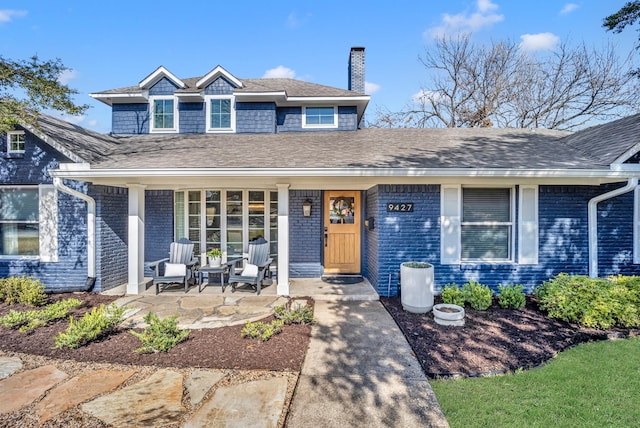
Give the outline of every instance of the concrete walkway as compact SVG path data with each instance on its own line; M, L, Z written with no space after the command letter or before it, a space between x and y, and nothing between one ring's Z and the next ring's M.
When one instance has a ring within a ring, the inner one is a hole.
M320 427L325 428L355 426L378 427L449 427L447 422L428 382L401 331L379 301L354 302L340 301L335 302L317 301L315 307L315 316L319 323L313 327L311 342L298 383L286 425L291 428Z

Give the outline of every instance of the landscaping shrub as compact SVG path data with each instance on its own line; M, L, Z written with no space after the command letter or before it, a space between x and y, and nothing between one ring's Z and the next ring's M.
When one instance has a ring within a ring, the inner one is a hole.
M491 306L493 294L492 290L487 286L471 280L464 284L462 290L465 301L470 304L471 307L477 310L486 310Z
M563 273L545 282L534 290L534 294L537 298L541 309L547 311L550 317L598 329L607 329L615 326L628 327L635 327L640 326L640 277L612 277L605 279L582 276L573 276Z
M166 318L161 321L155 313L148 313L143 320L150 325L141 332L130 331L130 333L138 338L141 342L143 346L135 350L135 352L145 353L156 352L167 352L179 343L187 339L191 331L177 327L177 315L172 317Z
M314 322L313 311L309 305L294 304L294 308L292 309L290 304L282 305L274 307L274 314L277 319L283 320L285 325L296 324L310 324Z
M0 325L11 328L18 328L20 332L27 332L44 325L53 320L63 318L67 316L70 309L81 305L81 301L77 299L64 299L51 304L42 309L38 310L20 311L10 310L8 314L0 318Z
M441 293L441 297L444 303L457 305L463 307L465 303L465 298L464 294L457 284L453 283L454 284L448 284L444 286Z
M259 339L263 341L269 340L272 336L281 332L284 324L284 320L274 320L270 323L259 322L247 322L241 332L242 337L246 337L255 339Z
M69 319L69 326L65 332L61 332L56 336L54 350L65 346L74 349L79 347L111 332L116 326L122 322L125 309L124 307L119 308L113 303L107 307L103 304L99 307L95 307L89 312L85 313L81 319L76 321L71 316Z
M21 304L31 306L41 306L46 302L47 297L44 291L44 287L39 280L36 280L31 277L22 276L16 277L0 278L0 300L9 305L16 304Z
M524 291L524 286L511 284L506 286L500 285L498 286L499 294L498 299L498 303L501 308L512 309L519 309L524 307L526 303L526 299Z

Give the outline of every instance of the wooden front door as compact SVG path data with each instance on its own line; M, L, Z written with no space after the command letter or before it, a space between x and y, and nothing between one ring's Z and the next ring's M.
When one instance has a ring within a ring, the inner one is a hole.
M360 273L360 258L361 254L360 229L361 214L360 191L325 191L324 210L324 273Z

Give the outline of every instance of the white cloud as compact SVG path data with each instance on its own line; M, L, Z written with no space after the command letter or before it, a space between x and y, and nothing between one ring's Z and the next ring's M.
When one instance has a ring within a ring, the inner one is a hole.
M67 122L78 125L82 123L86 118L86 116L82 115L76 116L65 114L61 115L61 119Z
M562 15L568 14L579 8L579 5L574 3L568 3L564 5L560 12Z
M295 71L281 65L277 67L268 70L264 73L263 78L291 78L291 79L295 78Z
M88 126L95 127L98 123L99 122L95 119L90 120L87 124L90 125Z
M453 15L446 13L442 15L442 19L440 24L429 29L425 32L425 36L433 38L460 33L468 33L491 27L491 26L504 20L504 15L493 12L498 9L498 5L488 0L477 0L476 5L476 10L471 13L467 12L463 12Z
M430 100L436 102L440 101L444 99L443 95L439 92L422 89L412 96L412 100L414 104L422 105L423 104Z
M309 12L301 17L295 12L292 12L288 15L287 20L287 26L290 28L295 29L301 27L307 23L311 17L312 16Z
M0 9L0 23L12 21L14 17L22 17L26 15L28 11L22 10Z
M58 78L59 83L66 85L72 80L76 78L78 75L76 71L71 69L70 69L63 71Z
M545 33L531 34L526 34L519 36L522 40L519 46L522 49L528 51L553 50L557 47L560 41L559 37L552 33L546 32Z
M370 82L366 82L365 80L365 94L371 95L377 92L381 89L380 85Z

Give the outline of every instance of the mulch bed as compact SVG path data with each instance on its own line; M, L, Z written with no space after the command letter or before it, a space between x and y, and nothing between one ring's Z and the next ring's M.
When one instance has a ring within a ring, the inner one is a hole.
M28 333L22 333L16 330L0 327L0 350L7 352L17 352L38 355L58 359L68 359L85 362L111 363L183 368L195 367L208 368L248 370L300 371L309 342L311 325L286 325L281 333L264 342L241 337L242 325L211 329L191 330L189 338L166 353L141 354L133 351L141 346L140 341L125 329L120 329L98 341L76 349L53 349L55 336L68 327L68 320L59 320L49 325L38 328ZM118 298L89 293L66 293L51 296L52 299L75 297L83 301L83 305L71 311L74 318L79 318L92 307L103 303L107 304ZM34 309L17 305L8 306L0 303L0 316L5 315L10 310ZM268 317L264 321L270 321L273 317Z
M638 332L627 330L601 331L583 328L550 318L540 311L533 297L527 295L527 303L525 308L518 310L501 309L496 302L486 311L478 311L465 306L465 325L461 327L441 326L434 322L432 312L422 315L413 314L403 311L400 297L381 298L382 302L403 332L428 377L435 378L441 377L478 376L504 373L518 369L526 369L541 365L562 351L581 342L634 335ZM436 304L443 302L436 296Z

